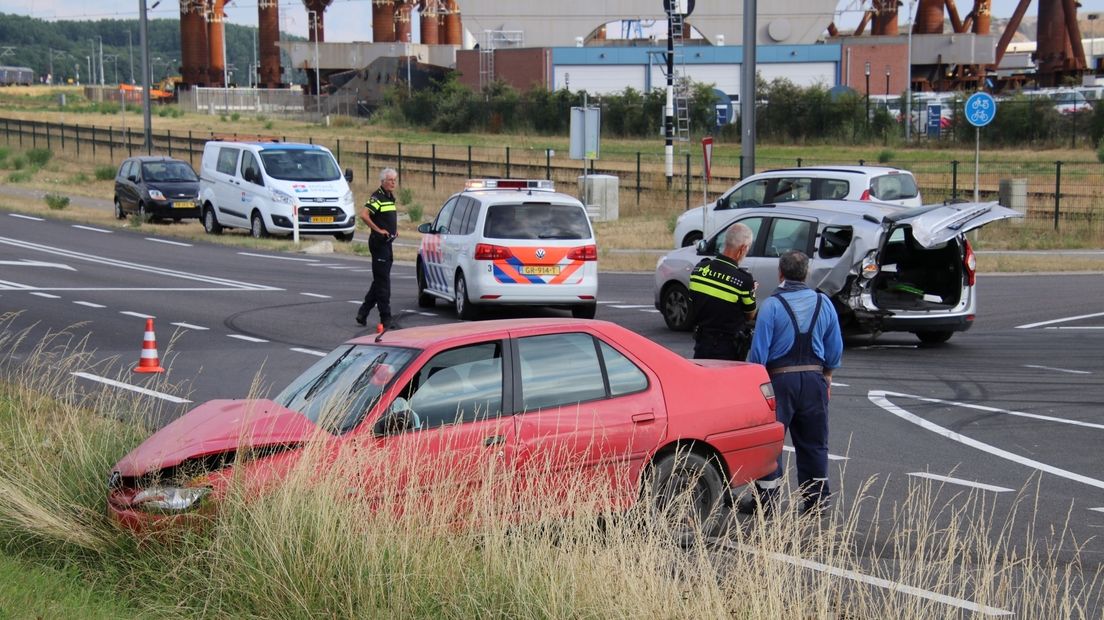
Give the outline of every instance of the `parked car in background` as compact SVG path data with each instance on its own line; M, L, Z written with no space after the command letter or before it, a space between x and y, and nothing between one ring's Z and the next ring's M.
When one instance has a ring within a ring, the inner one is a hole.
M254 491L288 478L300 459L314 454L299 470L317 476L336 470L339 457L360 451L350 468L349 488L371 497L386 490L418 485L421 478L398 483L370 463L391 463L410 456L431 466L447 458L448 472L428 471L429 484L456 484L455 493L465 494L486 483L483 466L492 462L523 495L528 481L537 481L553 495L581 478L619 510L639 502L643 483L655 484L654 502L671 502L688 490L691 521L704 525L731 490L773 470L782 448L783 428L775 419L773 394L767 373L761 365L711 360L690 361L634 332L609 322L566 319L516 319L410 328L349 340L316 362L272 399L217 400L202 404L153 434L110 469L107 496L108 514L119 524L142 531L213 513L234 482ZM725 385L725 390L702 390L707 385Z
M799 250L811 257L807 284L831 297L845 331L872 333L895 331L913 332L923 343L945 343L955 332L971 328L977 311L975 256L964 233L994 221L1023 215L994 203L958 203L907 208L870 202L820 201L769 205L739 210L733 222L745 223L756 235L748 255L741 263L758 281L757 298L763 300L778 286L778 257L787 250ZM655 276L655 304L670 330L687 330L693 325L688 289L690 272L702 259L715 257L727 226L697 245L672 251L659 260Z
M116 219L123 219L129 214L137 214L144 220L171 219L177 222L184 218L199 218L200 210L198 205L199 179L188 162L162 156L139 156L125 159L119 167L115 180L114 195L114 211Z
M481 308L501 305L569 308L576 319L595 317L598 290L597 243L585 208L576 197L554 191L553 183L547 180L475 179L467 182L465 189L447 199L433 222L420 225L418 231L423 234L416 264L419 307L432 307L438 298L452 303L462 320L476 319Z
M740 209L799 200L867 200L905 206L920 206L922 202L916 180L910 172L886 166L841 166L804 167L772 170L751 175L731 188L715 201L703 206L688 210L678 217L673 235L674 247L684 247L693 245L702 238L725 226L740 214Z

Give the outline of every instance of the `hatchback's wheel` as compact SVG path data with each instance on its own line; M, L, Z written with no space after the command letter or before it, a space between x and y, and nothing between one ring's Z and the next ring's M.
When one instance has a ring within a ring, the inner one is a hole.
M334 236L338 241L347 243L352 242L354 238L355 232L350 232L346 233L335 233Z
M222 233L223 227L218 221L213 207L208 205L203 212L203 222L205 233L213 235L219 235Z
M661 457L652 467L644 490L649 496L651 510L657 526L667 531L680 543L686 544L694 541L699 534L707 537L715 535L722 521L725 486L723 474L714 460L693 452L680 451Z
M266 238L269 236L262 217L259 212L253 212L251 219L250 233L252 237L257 239Z
M596 314L596 304L584 304L573 306L571 310L573 318L584 319L593 319Z
M689 291L679 283L672 283L663 289L660 300L660 310L668 328L674 331L688 331L691 327L691 305Z
M474 306L470 303L466 285L466 281L462 273L458 273L455 284L455 307L458 318L462 320L473 320L477 318L478 313Z
M138 206L138 210L139 220L144 223L152 222L152 218L147 211L145 204L140 202Z
M682 241L682 247L686 247L695 245L699 241L703 238L703 234L697 231L692 231L685 236Z
M114 214L116 219L121 220L125 219L126 216L119 199L115 197L114 204Z
M433 295L426 292L427 286L424 263L418 260L416 267L418 293L417 302L418 306L422 308L431 308L435 306L436 299Z
M921 342L925 344L941 344L946 342L953 336L953 331L946 330L948 331L929 331L913 332Z

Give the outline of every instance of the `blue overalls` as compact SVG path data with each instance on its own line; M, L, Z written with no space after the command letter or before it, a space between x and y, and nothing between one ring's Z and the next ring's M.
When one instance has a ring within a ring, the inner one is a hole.
M804 502L803 511L824 505L830 493L827 474L828 438L828 383L823 373L824 361L814 354L812 344L813 331L820 313L822 296L818 294L816 304L807 331L801 332L793 311L782 295L775 295L789 316L794 332L794 341L789 351L780 358L768 361L766 365L775 394L777 420L785 426L795 449L798 482ZM776 503L778 499L778 490L782 483L784 457L780 455L776 471L756 482L763 504Z

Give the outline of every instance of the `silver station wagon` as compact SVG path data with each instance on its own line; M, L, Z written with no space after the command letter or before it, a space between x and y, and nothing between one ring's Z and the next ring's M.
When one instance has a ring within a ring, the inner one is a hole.
M831 297L845 331L867 333L898 331L914 333L923 343L945 343L956 331L969 330L976 316L976 260L965 233L991 222L1021 216L1019 212L991 203L963 203L908 207L853 201L788 202L742 209L732 222L695 246L672 251L658 261L655 277L655 303L670 330L688 330L692 325L688 286L690 272L700 261L716 256L727 227L738 221L750 227L756 238L743 264L758 282L757 296L761 302L778 287L778 255L794 248L811 256L808 284Z

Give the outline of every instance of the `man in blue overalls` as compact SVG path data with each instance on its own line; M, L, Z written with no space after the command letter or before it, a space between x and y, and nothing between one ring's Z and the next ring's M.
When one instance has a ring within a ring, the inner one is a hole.
M759 312L748 361L764 364L768 370L775 395L777 420L785 426L795 449L798 482L802 498L801 512L818 511L826 507L830 491L828 480L828 407L832 372L841 364L843 344L838 318L830 299L805 285L810 259L798 250L784 252L779 261L780 288L763 303ZM753 512L761 509L766 515L778 507L780 487L783 481L783 458L781 455L775 472L757 481L755 494L740 504L740 512Z

